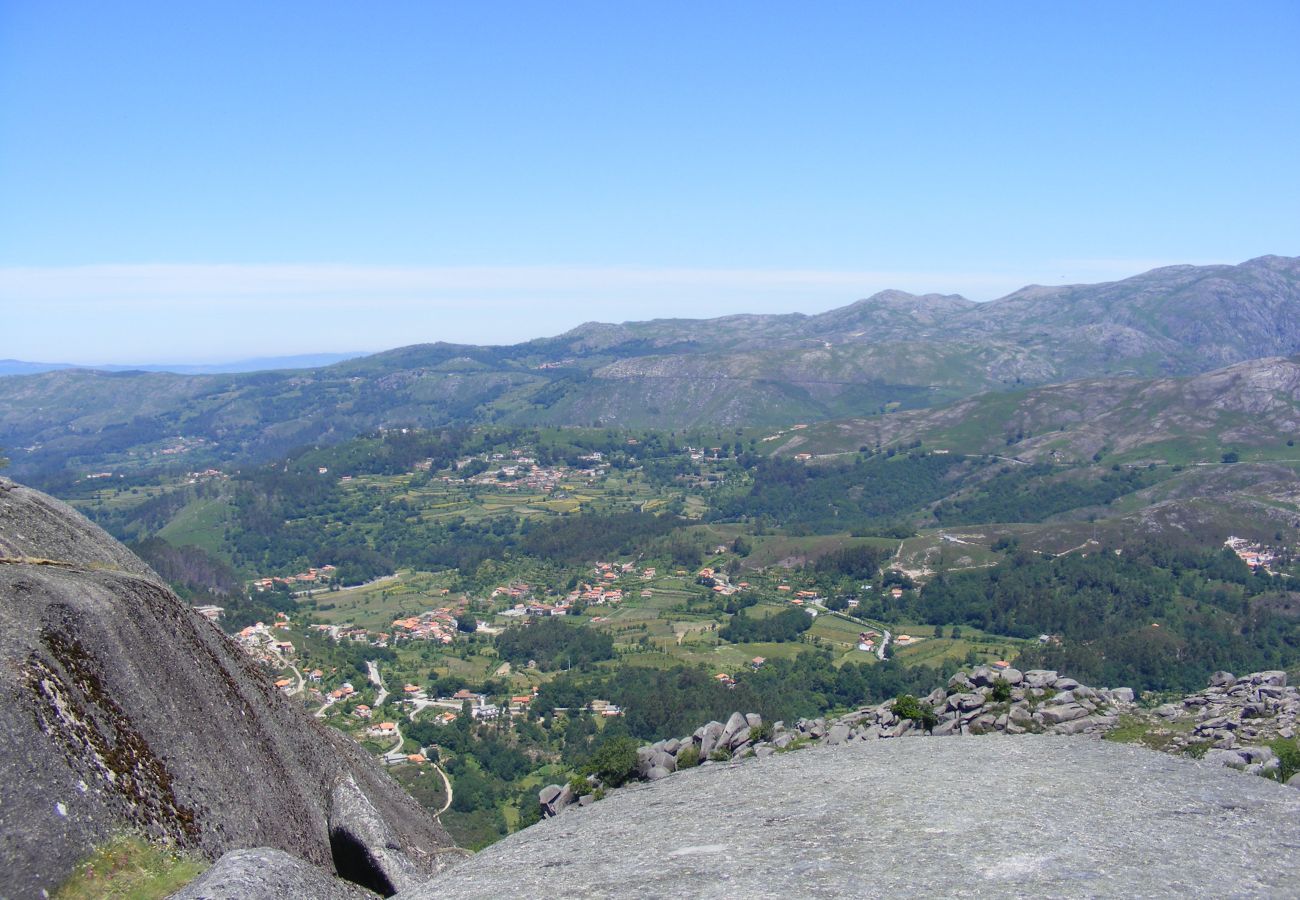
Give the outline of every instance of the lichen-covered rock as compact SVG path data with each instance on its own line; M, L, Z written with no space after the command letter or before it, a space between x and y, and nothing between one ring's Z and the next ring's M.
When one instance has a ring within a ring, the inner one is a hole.
M66 505L0 478L0 745L0 869L7 898L37 897L61 883L78 859L125 827L216 857L232 849L271 846L330 870L358 865L396 888L410 882L398 872L431 873L440 867L439 849L452 844L443 830L353 740L317 722L275 688L266 675L219 630L179 600L144 564ZM346 782L348 797L363 799L376 830L363 827L354 812L343 812L338 787ZM382 833L382 854L363 846ZM391 864L370 872L380 855Z

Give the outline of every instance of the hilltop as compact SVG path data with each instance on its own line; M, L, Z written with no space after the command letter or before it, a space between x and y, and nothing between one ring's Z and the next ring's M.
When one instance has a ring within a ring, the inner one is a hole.
M784 424L933 406L975 394L1084 378L1185 376L1256 358L1288 356L1300 350L1300 259L1268 256L1234 266L1174 266L1108 284L1026 288L982 305L954 295L913 295L891 290L820 315L746 315L707 320L662 320L616 325L592 323L561 335L507 347L419 344L317 369L213 375L68 370L6 378L0 409L0 445L9 447L17 475L50 477L66 468L137 467L168 461L257 460L309 443L333 442L382 426L491 423L680 428L706 424L728 427Z

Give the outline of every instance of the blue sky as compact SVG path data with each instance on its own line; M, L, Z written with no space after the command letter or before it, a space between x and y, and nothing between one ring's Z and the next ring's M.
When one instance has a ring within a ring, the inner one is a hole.
M1300 254L1300 53L1300 4L1284 3L616 3L68 2L0 0L0 357L79 362L206 361L308 351L371 350L421 341L509 342L561 331L580 322L752 311L823 311L888 287L995 298L1023 284L1110 280L1170 262L1236 262L1265 253Z

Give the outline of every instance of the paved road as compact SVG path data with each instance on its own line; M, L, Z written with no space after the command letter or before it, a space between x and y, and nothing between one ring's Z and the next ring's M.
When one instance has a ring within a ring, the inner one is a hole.
M389 694L381 675L377 662L373 661L366 661L369 679L379 689L377 693L374 705L376 709L383 705Z

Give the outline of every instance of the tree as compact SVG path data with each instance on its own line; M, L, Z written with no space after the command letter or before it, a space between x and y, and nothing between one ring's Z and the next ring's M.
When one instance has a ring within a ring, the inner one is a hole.
M465 633L474 633L477 629L477 619L471 612L467 611L456 618L458 631Z
M607 786L618 787L625 783L635 772L637 743L633 738L626 736L618 736L606 740L594 754L584 768L584 773L597 775Z

